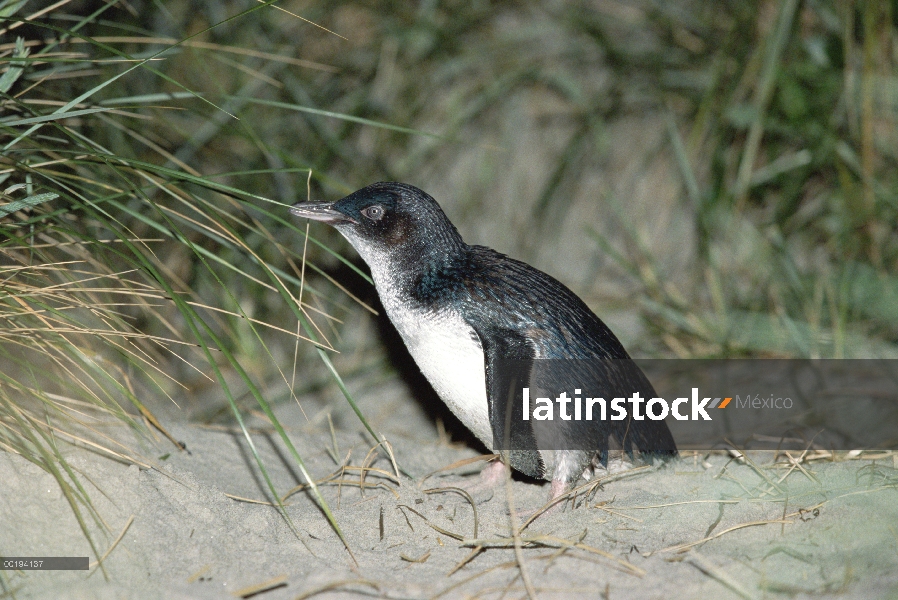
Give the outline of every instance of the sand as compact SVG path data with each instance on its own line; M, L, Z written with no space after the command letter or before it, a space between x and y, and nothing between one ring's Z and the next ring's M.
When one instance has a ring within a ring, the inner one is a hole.
M376 451L339 398L318 399L304 407L320 411L308 422L294 403L283 403L276 412L313 475L319 479L340 470L332 455L354 467L321 489L345 536L351 555L307 493L302 490L286 499L287 520L274 505L239 429L192 424L186 411L165 410L163 422L188 451L179 451L163 439L134 441L150 468L125 464L88 450L60 443L103 522L85 517L103 560L101 569L54 477L19 456L0 452L0 551L6 556L90 556L90 571L2 571L4 591L13 598L245 598L256 587L268 588L251 597L268 600L305 597L463 598L526 598L523 572L539 598L859 598L898 597L898 466L894 454L882 453L875 459L846 455L789 465L786 456L751 452L748 462L724 454L688 453L667 465L596 474L599 485L564 510L539 517L523 531L519 561L513 547L505 486L474 494L474 507L460 492L425 490L475 483L481 462L428 477L423 476L483 451L465 443L449 443L417 402L398 384L387 383L360 396L362 407L390 442L401 471L398 483L389 457ZM261 418L253 417L254 441L280 494L303 482L284 445ZM540 507L548 495L545 484L516 479L510 484L516 508ZM106 423L104 433L131 440L124 426ZM337 427L333 440L320 409L329 406ZM367 459L371 470L361 490L359 468Z

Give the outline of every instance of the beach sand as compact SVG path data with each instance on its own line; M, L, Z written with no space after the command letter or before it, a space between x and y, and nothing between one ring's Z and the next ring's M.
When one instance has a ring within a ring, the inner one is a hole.
M319 480L340 469L333 456L350 467L320 488L344 534L348 550L305 490L285 498L287 519L278 511L239 428L191 424L187 411L164 410L164 425L188 450L180 451L164 439L135 438L122 424L106 423L103 433L136 445L150 468L117 461L82 448L59 444L103 521L96 521L80 508L104 562L102 571L54 477L19 456L0 452L0 542L4 556L90 556L90 571L2 571L8 598L201 598L252 597L260 599L370 597L401 598L526 598L525 577L539 598L869 598L898 596L898 467L895 454L881 453L873 460L837 452L836 457L793 464L769 452L750 453L746 462L725 453L687 453L666 465L597 473L593 490L562 510L539 517L522 531L520 558L515 555L505 486L474 494L474 505L462 494L445 488L475 482L481 462L424 477L453 463L480 455L484 450L449 441L401 385L386 382L360 396L362 407L390 443L401 471L398 482L388 453L377 451L343 402L330 397L316 407L329 406L336 426L333 437L320 413L308 421L294 402L281 404L276 412L312 475ZM252 417L253 439L276 489L282 495L304 480L285 446L263 419ZM510 485L517 509L539 508L548 496L546 484L516 479ZM360 487L361 465L372 467Z

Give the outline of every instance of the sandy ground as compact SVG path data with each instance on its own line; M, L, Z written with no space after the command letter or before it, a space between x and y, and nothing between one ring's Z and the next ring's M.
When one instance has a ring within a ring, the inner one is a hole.
M540 517L524 530L519 561L513 548L505 487L474 494L474 506L459 492L426 490L474 482L481 462L423 479L425 475L460 460L477 456L481 451L464 444L450 444L403 388L393 382L364 393L361 405L392 444L402 474L397 485L389 458L373 453L364 491L359 486L359 469L346 469L342 482L322 486L357 564L307 494L293 493L285 503L295 531L272 505L236 500L234 496L265 502L271 500L241 434L228 428L193 425L174 410L164 416L171 433L189 449L180 453L165 441L137 443L154 468L126 465L75 447L63 449L102 518L102 525L86 517L101 555L108 552L101 571L54 477L18 456L0 452L0 552L6 556L91 556L91 571L2 571L5 598L246 598L255 586L271 586L251 597L267 600L310 597L462 598L525 598L524 573L539 598L861 598L898 597L898 464L891 453L877 459L819 460L794 467L761 452L741 462L724 455L686 455L662 467L598 474L601 484L564 511ZM311 472L320 479L339 469L328 448L355 468L365 463L371 446L344 405L336 401L334 440L319 421L311 425L291 402L276 411ZM283 445L257 418L254 439L278 490L283 492L303 481ZM534 508L546 501L546 485L517 479L512 485L515 507ZM105 432L122 439L130 435L121 425L109 425Z

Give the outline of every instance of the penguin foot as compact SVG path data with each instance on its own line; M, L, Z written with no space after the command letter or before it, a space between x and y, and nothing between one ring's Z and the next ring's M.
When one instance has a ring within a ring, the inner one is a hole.
M505 479L505 472L506 468L503 462L497 459L490 462L482 469L477 483L472 486L472 492L476 492L488 490L492 490L503 483Z
M479 494L486 491L492 492L495 488L504 482L505 474L505 465L499 460L493 460L482 469L477 481L461 484L458 486L472 495ZM477 503L483 503L485 500Z

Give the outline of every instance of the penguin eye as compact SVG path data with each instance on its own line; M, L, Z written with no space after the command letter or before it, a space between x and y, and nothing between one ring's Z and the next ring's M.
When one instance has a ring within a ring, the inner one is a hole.
M378 221L383 218L385 214L385 210L383 206L379 205L372 205L362 210L361 214L367 218L373 221Z

